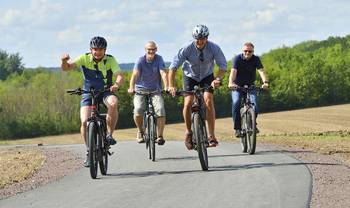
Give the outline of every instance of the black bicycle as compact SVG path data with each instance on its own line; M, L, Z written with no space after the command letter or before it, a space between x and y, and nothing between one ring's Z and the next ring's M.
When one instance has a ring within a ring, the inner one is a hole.
M192 139L193 147L198 153L198 155L202 169L202 170L207 171L209 166L208 165L208 160L207 147L209 147L206 124L205 122L206 118L206 111L204 101L204 91L212 87L205 87L203 88L198 86L194 86L194 90L188 91L179 91L175 94L179 95L194 94L194 99L191 108L191 129L193 134Z
M100 167L100 171L102 175L106 175L108 167L108 156L113 154L109 151L110 147L106 138L107 132L106 118L106 114L100 113L100 109L104 102L98 102L98 97L104 93L109 91L109 88L105 88L101 90L96 90L92 88L89 90L83 90L78 88L73 90L67 90L67 93L72 94L80 95L84 93L90 94L92 97L91 114L87 122L88 151L88 157L90 165L90 174L93 179L96 179L98 170L98 166Z
M138 91L134 93L145 97L146 101L146 109L143 116L143 126L144 132L143 136L146 144L146 149L148 149L149 154L149 158L153 161L155 161L156 150L155 145L157 137L157 119L155 115L154 107L152 101L152 96L160 93L156 91L154 92L148 92Z
M246 85L242 87L238 86L235 90L242 92L242 97L240 106L241 126L241 132L240 134L242 150L245 153L254 154L256 149L256 137L257 133L256 122L256 118L255 107L251 100L251 95L252 91L257 90L255 91L260 92L264 89L256 87L253 85L250 86Z

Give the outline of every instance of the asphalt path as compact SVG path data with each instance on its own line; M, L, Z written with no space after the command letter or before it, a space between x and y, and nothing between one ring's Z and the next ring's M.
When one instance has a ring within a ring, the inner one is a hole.
M312 177L307 167L301 162L277 150L271 149L263 149L258 146L255 155L242 154L240 144L228 143L221 143L217 148L208 148L209 160L209 171L202 171L196 151L187 151L182 142L167 141L164 146L156 146L156 162L149 160L145 145L134 142L120 142L112 148L115 153L110 157L108 175L103 177L99 172L98 179L90 179L89 169L83 168L72 174L42 187L0 201L0 208L26 207L45 208L51 207L60 208L94 208L98 207L111 208L135 207L174 208L188 207L195 208L230 208L237 207L296 208L309 207L312 185ZM63 148L79 151L83 155L83 145L63 146Z

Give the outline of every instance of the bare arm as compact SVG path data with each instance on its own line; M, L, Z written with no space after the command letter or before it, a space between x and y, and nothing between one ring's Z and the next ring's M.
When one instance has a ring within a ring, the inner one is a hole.
M235 82L233 81L236 79L237 73L237 69L233 68L232 68L230 73L228 85L229 89L233 89L237 86Z
M135 83L138 78L139 78L139 74L140 74L138 70L134 69L130 79L129 87L128 91L129 93L133 93L135 88Z
M170 69L168 75L168 81L169 87L168 89L171 95L174 97L176 93L175 82L176 70L174 69Z
M76 65L73 63L68 63L68 61L70 58L69 54L66 53L62 55L61 58L61 67L63 71L74 70L72 69L76 68Z
M165 69L163 70L160 71L160 72L163 83L164 89L167 90L168 90L169 84L168 85L167 70Z
M268 80L266 75L264 71L264 69L258 69L258 71L263 83L262 87L263 89L267 89L268 87Z
M114 74L116 78L116 82L110 87L110 91L114 92L119 89L120 89L120 88L122 85L124 81L124 78L121 72L117 71L119 72L117 72Z

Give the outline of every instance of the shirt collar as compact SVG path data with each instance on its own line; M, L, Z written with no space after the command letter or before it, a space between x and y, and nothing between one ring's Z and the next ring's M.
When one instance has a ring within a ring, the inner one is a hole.
M91 62L95 62L93 58L93 56L90 52L89 57L89 61ZM100 62L97 63L99 63L106 60L107 58L107 56L106 53Z

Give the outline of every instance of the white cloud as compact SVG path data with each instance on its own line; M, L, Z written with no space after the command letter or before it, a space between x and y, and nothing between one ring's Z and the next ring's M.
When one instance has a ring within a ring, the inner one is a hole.
M83 37L81 29L79 26L77 26L75 27L66 29L57 33L57 39L59 42L70 43L75 43L79 42L80 43L84 40Z

